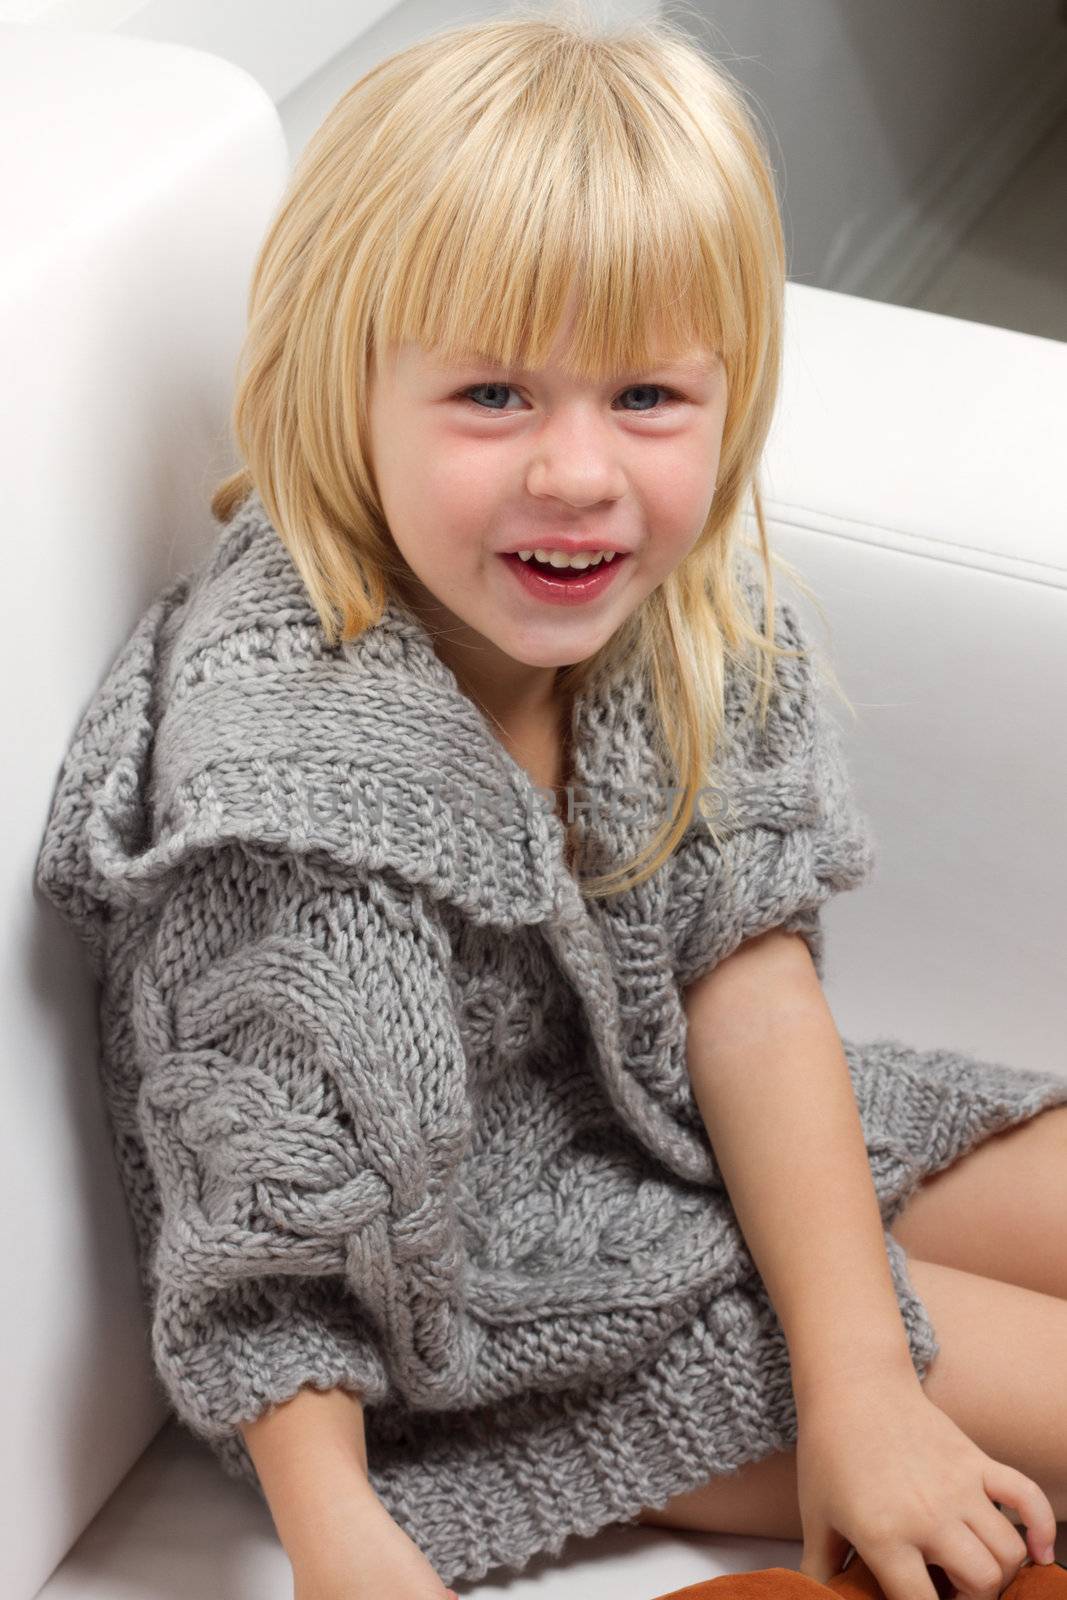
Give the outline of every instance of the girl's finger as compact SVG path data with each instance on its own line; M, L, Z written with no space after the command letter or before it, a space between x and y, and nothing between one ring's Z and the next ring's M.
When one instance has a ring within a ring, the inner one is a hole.
M913 1545L898 1545L892 1551L859 1549L858 1553L876 1579L886 1600L943 1600L942 1590L937 1587L920 1550Z
M1017 1512L1026 1531L1029 1551L1033 1562L1040 1564L1049 1559L1049 1552L1054 1552L1057 1530L1056 1516L1050 1502L1041 1487L1019 1471L1005 1464L990 1459L983 1474L985 1492L993 1502L1008 1506Z
M1025 1547L1013 1528L1009 1541L1004 1538L1005 1520L989 1504L988 1513L993 1525L962 1519L944 1531L928 1554L928 1558L943 1567L959 1594L974 1600L995 1600L1014 1579L1026 1556ZM983 1516L980 1507L975 1516Z
M1021 1533L990 1501L963 1519L979 1539L983 1542L1000 1565L1002 1573L1001 1589L1011 1584L1026 1561L1029 1553L1026 1542Z

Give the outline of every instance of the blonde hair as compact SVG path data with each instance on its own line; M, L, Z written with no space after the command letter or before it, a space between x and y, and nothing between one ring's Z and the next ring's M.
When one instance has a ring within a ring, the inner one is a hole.
M591 899L637 886L660 867L698 816L721 847L720 835L696 802L726 735L725 695L728 665L755 678L763 730L778 657L799 655L774 641L774 564L811 594L795 570L770 550L757 477L780 386L786 256L773 177L764 140L735 81L663 17L608 31L583 18L580 2L531 15L519 12L438 32L380 62L340 97L301 154L255 264L232 425L245 467L222 482L212 496L212 514L225 523L254 488L301 574L329 645L357 638L376 623L407 573L382 512L370 458L367 395L380 353L395 341L415 341L448 354L477 347L505 367L545 364L574 284L581 286L567 369L582 380L649 366L652 357L700 347L721 353L729 391L718 480L708 517L690 553L591 659L558 669L557 688L567 697L636 664L649 686L654 738L678 792L673 812L635 859L581 885ZM741 548L757 548L763 564L763 632L757 629L736 564ZM744 501L751 492L758 546L743 536Z

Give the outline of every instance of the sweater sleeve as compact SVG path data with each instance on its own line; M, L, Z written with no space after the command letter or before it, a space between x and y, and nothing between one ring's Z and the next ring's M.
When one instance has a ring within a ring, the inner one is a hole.
M871 824L859 806L843 754L839 730L830 713L814 660L794 605L783 598L775 606L775 641L805 652L801 659L778 657L766 724L760 731L756 709L741 710L754 693L747 676L742 685L728 677L726 699L727 746L715 769L708 813L723 838L722 853L698 812L672 858L671 896L675 978L683 989L713 968L744 941L775 928L799 932L808 944L819 978L824 978L825 939L820 910L832 895L858 886L870 877L876 860ZM762 626L762 599L754 606L757 623Z
M250 1464L237 1426L307 1386L350 1388L369 1405L384 1400L394 1383L417 1390L441 1322L440 1297L454 1294L455 1261L440 1258L441 1212L435 1166L455 1158L463 1138L460 1085L446 1040L438 1051L432 1018L442 1015L432 931L378 879L332 887L291 858L273 863L242 845L215 851L169 897L157 929L132 968L129 1010L137 1076L137 1124L156 1191L157 1231L152 1258L151 1340L155 1367L178 1418L247 1472Z

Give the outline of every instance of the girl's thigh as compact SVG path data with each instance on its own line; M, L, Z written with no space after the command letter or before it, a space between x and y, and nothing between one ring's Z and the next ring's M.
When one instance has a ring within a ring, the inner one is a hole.
M639 1523L701 1532L797 1539L802 1538L796 1483L795 1451L772 1455L669 1500L661 1510L643 1509L636 1518Z
M922 1382L923 1390L985 1453L1027 1475L1042 1487L1060 1520L1067 1518L1067 1389L1059 1379L1067 1342L1067 1301L1025 1288L909 1257L908 1268L912 1283L928 1308L940 1348ZM803 1538L797 1495L795 1450L775 1454L671 1499L662 1510L644 1509L636 1519L642 1523L697 1531L793 1539ZM1021 1520L1011 1507L1004 1512L1015 1523Z

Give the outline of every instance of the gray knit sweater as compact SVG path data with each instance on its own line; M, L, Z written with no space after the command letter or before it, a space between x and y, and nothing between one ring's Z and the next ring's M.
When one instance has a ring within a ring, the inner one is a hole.
M173 582L145 612L84 711L60 773L37 868L37 884L81 936L100 987L101 1071L116 1155L136 1230L152 1359L170 1406L231 1473L261 1489L236 1425L309 1384L350 1386L364 1397L371 1482L447 1584L510 1568L796 1440L787 1345L730 1206L687 1076L683 987L758 932L780 925L802 931L823 977L822 905L870 876L874 855L810 661L780 663L770 725L760 740L731 684L732 748L719 792L727 871L700 817L651 880L606 902L585 902L564 861L564 825L436 654L420 622L396 601L358 643L329 648L291 558L253 495L196 571ZM845 1047L886 1227L916 1184L981 1139L1067 1097L1067 1080L886 1039ZM628 855L660 817L647 803L667 782L650 737L647 688L632 676L575 703L573 763L578 816L579 868L587 876ZM889 1232L885 1239L907 1338L921 1376L938 1346ZM775 608L779 642L804 643L793 607Z

